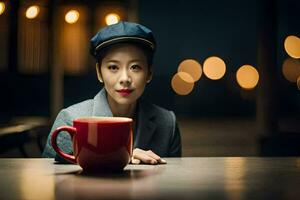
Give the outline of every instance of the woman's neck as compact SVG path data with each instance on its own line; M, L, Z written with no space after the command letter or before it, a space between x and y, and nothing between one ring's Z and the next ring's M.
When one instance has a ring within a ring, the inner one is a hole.
M108 98L108 103L110 107L111 111L113 115L113 116L120 117L126 117L133 118L135 113L136 106L136 102L132 103L133 104L129 104L123 105L119 104L110 97L108 95L107 100Z

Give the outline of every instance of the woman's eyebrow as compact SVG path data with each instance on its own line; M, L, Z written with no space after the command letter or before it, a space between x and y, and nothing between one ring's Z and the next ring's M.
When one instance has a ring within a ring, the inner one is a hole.
M121 61L113 59L109 59L109 60L104 61L107 63L121 63ZM129 61L129 63L136 62L143 62L143 60L141 59L133 59Z
M109 62L120 63L120 61L112 59L105 61L108 63Z
M130 60L130 62L143 62L143 60L139 59L132 59L134 60Z

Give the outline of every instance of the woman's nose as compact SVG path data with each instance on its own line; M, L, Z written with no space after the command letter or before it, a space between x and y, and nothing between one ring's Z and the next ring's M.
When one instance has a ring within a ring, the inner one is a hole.
M130 76L127 71L128 70L123 70L120 78L120 84L124 85L123 84L129 85L130 83L131 85L131 81L132 81Z

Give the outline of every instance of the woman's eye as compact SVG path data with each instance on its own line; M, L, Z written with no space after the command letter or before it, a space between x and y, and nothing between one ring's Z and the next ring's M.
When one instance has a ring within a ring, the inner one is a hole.
M133 71L138 71L142 69L141 66L137 65L132 65L131 68Z
M110 71L117 71L118 69L119 68L115 65L109 65L108 68Z

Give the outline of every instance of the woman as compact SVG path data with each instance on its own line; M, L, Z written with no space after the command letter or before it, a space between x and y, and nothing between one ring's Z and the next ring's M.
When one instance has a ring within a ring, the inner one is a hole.
M133 118L134 124L134 148L131 163L136 164L142 163L149 164L164 164L167 162L160 157L181 157L181 141L179 131L174 113L152 104L141 98L146 85L151 81L153 72L152 61L156 43L151 30L139 24L127 22L121 22L116 24L108 26L99 31L91 40L91 46L90 51L97 61L96 68L98 80L105 85L100 92L92 99L87 100L64 109L59 113L52 128L51 133L59 126L66 125L72 125L72 121L76 118L84 116L116 116ZM69 134L65 133L61 133L57 139L58 143L62 150L68 153L72 154L72 145ZM65 161L57 155L51 145L51 134L50 134L45 148L43 154L44 157L55 157L56 161Z

